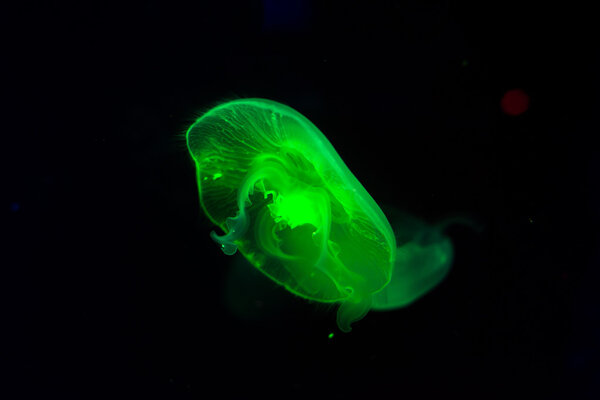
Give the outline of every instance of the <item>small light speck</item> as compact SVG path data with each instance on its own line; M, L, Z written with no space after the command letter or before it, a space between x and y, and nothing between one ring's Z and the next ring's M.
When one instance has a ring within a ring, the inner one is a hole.
M328 336L329 339L332 339L334 337L334 333L330 333Z
M462 61L461 65L464 67L468 66L469 63L468 60L467 61L466 59Z
M15 202L14 202L10 204L10 209L12 212L16 212L19 211L21 207L19 203Z
M528 219L530 223L533 223L533 219L534 218L530 217Z

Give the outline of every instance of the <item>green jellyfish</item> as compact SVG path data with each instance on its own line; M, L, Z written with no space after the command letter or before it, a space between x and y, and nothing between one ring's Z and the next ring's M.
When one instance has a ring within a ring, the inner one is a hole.
M391 278L396 249L394 234L383 212L346 166L324 135L309 120L293 109L277 102L261 99L241 99L222 104L208 111L193 123L186 133L187 145L196 165L201 206L208 218L224 232L220 235L212 231L211 236L221 247L224 253L230 255L238 251L257 269L292 293L309 300L326 303L338 303L337 324L342 331L350 331L351 323L362 318L370 310L373 294L385 287Z
M443 226L429 227L418 220L394 215L398 226L395 233L383 212L343 162L330 143L314 124L290 107L266 99L241 99L227 102L209 110L192 124L186 134L188 148L195 162L201 207L210 220L223 231L220 235L213 231L210 236L218 243L225 254L232 255L239 251L253 267L295 295L317 302L339 304L336 321L341 331L349 332L352 323L363 318L370 309L389 310L408 305L436 286L446 275L452 262L452 244L443 234Z
M458 216L447 218L435 225L429 225L417 218L392 208L386 208L386 214L391 222L398 246L391 279L387 286L373 296L372 309L379 311L388 311L410 305L438 285L447 275L452 265L454 253L453 245L449 237L444 234L444 230L450 225L457 223L467 225L477 230L479 229L472 221L464 217Z

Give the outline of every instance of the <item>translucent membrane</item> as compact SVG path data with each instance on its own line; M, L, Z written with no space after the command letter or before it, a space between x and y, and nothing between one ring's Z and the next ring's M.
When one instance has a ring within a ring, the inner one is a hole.
M443 232L451 224L460 224L467 225L477 230L481 229L471 221L463 217L456 217L448 218L434 225L430 225L412 216L393 209L386 209L386 213L393 227L398 246L391 280L385 288L374 295L372 305L373 310L385 311L396 309L409 305L433 289L446 277L453 263L454 253L452 242Z

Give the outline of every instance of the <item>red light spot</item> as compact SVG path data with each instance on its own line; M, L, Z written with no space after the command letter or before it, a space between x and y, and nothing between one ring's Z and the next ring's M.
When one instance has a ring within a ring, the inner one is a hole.
M529 107L529 97L523 90L519 89L512 89L505 93L501 100L501 107L504 113L508 115L514 116L519 115L526 111Z

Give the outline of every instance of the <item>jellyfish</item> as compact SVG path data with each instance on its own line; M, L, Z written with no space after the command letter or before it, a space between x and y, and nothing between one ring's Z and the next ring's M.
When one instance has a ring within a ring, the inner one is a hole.
M429 292L442 282L449 272L453 262L454 250L451 239L444 232L450 225L459 224L467 226L477 231L482 229L473 219L458 215L454 215L434 224L429 224L414 216L391 207L385 207L385 214L391 222L397 243L396 257L393 268L392 277L387 286L373 296L372 309L378 311L389 311L410 305Z
M190 126L186 134L187 146L196 166L200 204L205 214L223 233L211 232L211 236L225 254L232 255L238 251L258 270L293 294L317 302L339 304L336 321L341 331L349 332L352 323L364 317L371 307L373 294L385 287L391 278L396 249L395 237L386 217L376 203L344 163L325 136L305 117L288 106L265 99L240 99L221 104L205 113Z
M395 226L393 230L385 214L344 163L331 144L319 129L300 113L285 105L270 100L254 98L230 101L212 108L195 121L186 132L187 145L196 167L200 204L205 214L223 233L211 232L211 237L228 256L240 252L251 266L290 292L307 300L323 303L339 304L336 321L340 331L349 332L353 323L363 318L370 309L385 311L409 305L439 284L447 274L452 263L453 246L443 231L452 220L432 226L406 214L390 211Z

